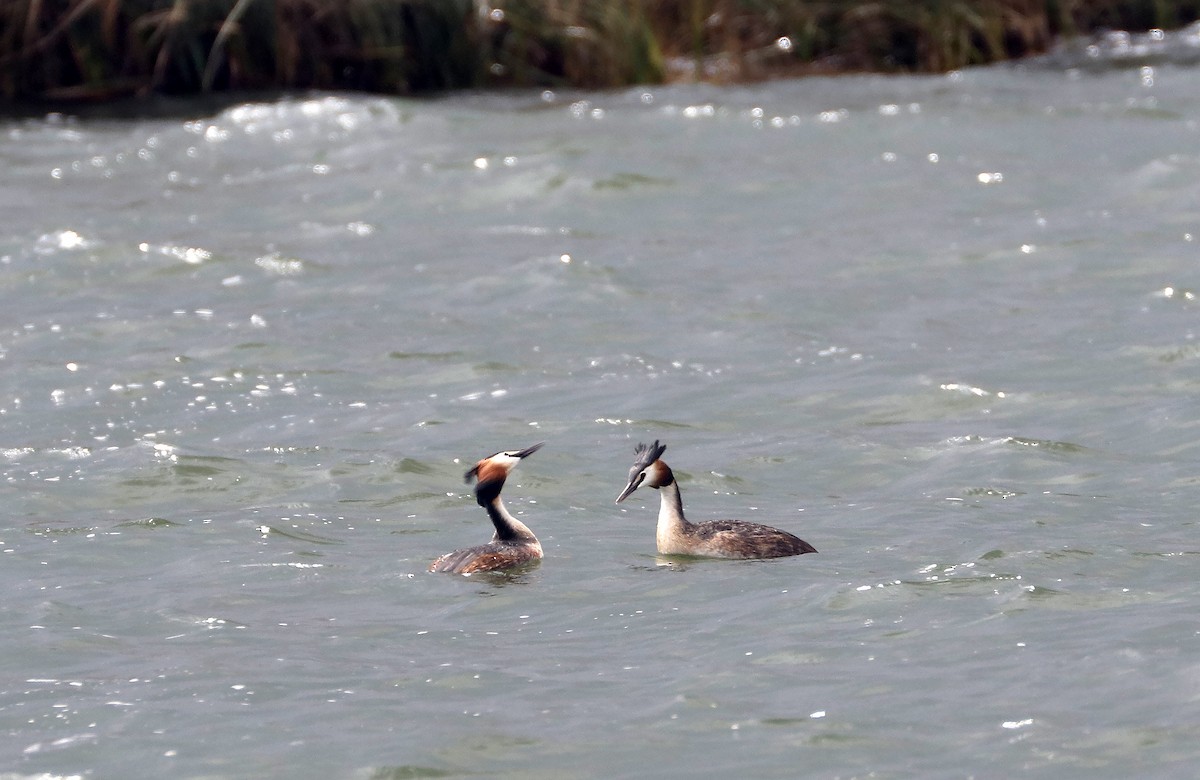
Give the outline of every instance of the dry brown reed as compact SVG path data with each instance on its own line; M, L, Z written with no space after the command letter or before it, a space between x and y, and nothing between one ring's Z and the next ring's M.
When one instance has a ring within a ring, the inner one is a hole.
M739 80L804 73L856 70L942 71L1043 51L1058 37L1107 28L1136 30L1179 27L1200 17L1200 0L874 0L869 2L785 0L1 0L0 5L0 97L12 100L98 100L129 95L202 93L227 90L354 89L407 94L464 87L546 85L604 87L678 79Z

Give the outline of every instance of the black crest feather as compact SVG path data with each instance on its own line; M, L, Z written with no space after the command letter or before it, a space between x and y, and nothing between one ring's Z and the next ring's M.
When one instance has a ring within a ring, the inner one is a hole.
M661 445L657 439L652 445L647 445L643 443L639 443L635 450L636 459L633 469L639 471L647 467L659 459L666 449L666 445Z

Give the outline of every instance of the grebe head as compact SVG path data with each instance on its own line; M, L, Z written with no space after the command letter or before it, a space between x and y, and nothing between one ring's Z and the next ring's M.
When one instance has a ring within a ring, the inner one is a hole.
M669 468L659 459L667 447L656 440L653 445L639 444L635 450L636 460L629 473L629 481L615 501L619 503L643 484L649 487L658 488L670 483L674 477Z
M535 452L543 446L545 442L540 442L522 450L501 451L481 460L463 475L468 485L475 477L478 481L474 489L479 504L485 506L492 500L498 496L508 474L521 460Z

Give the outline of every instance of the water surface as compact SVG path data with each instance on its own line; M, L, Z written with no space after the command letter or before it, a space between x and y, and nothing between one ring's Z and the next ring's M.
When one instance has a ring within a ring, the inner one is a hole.
M1099 70L1052 62L931 77L841 77L727 88L683 86L589 94L525 93L418 101L324 94L252 103L180 118L8 120L0 129L0 295L0 466L3 470L0 767L23 777L743 777L1190 776L1200 756L1200 660L1196 622L1197 280L1200 115L1195 68L1182 63ZM662 561L653 552L657 494L646 490L614 507L638 441L664 440L692 520L739 516L791 530L821 553L766 562ZM461 474L482 455L546 441L511 477L504 498L541 537L547 559L516 578L433 576L423 571L433 557L491 534Z

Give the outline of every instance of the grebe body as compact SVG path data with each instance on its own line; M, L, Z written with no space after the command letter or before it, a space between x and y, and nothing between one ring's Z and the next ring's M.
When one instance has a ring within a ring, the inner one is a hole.
M455 550L439 557L430 564L428 571L464 574L511 569L540 559L544 556L541 544L531 530L507 511L500 496L507 475L521 460L541 448L544 443L539 443L523 450L499 452L481 460L464 475L469 484L473 478L477 480L475 490L477 502L484 507L495 528L492 540L487 544Z
M656 440L653 445L639 444L635 451L637 459L630 471L628 484L616 499L618 504L642 485L660 490L660 506L656 535L658 553L668 555L684 555L738 559L774 558L818 552L813 546L792 534L763 524L734 520L717 520L693 524L685 518L679 487L670 468L660 457L667 448Z

